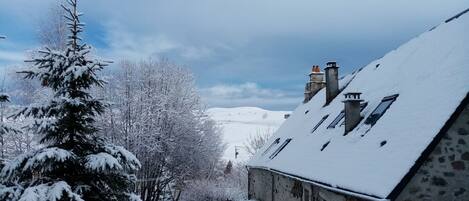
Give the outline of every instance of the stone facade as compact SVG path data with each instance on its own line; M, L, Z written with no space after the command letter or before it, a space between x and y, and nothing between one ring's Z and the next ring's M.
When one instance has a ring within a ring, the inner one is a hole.
M469 201L469 104L466 107L437 145L430 155L422 165L397 198L396 201ZM261 201L361 201L361 199L333 192L321 187L297 180L286 176L262 169L249 168L249 198Z
M430 200L441 201L469 201L469 105L466 105L464 110L457 119L434 150L407 185L397 199L399 201Z
M300 181L283 175L261 169L251 168L249 171L249 198L258 200L259 201L361 201L360 199L344 195L339 194L309 183Z

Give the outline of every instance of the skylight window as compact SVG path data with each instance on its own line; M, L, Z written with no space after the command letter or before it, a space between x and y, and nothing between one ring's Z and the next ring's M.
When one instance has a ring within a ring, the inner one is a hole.
M329 115L327 115L323 117L315 126L312 130L311 133L313 133L323 122L327 119Z
M344 110L342 110L339 115L335 118L327 128L328 129L336 128L334 127L344 118L345 114Z
M376 123L386 111L390 106L396 99L398 96L398 94L390 96L388 96L382 99L381 103L377 106L377 107L368 117L365 121L365 124L368 124L372 126L376 124Z
M280 138L277 138L263 153L262 155L265 155L274 145L279 144L280 140Z
M286 139L280 147L273 153L272 154L269 158L272 159L276 157L279 153L281 151L286 147L291 140L291 138L287 138L289 139Z

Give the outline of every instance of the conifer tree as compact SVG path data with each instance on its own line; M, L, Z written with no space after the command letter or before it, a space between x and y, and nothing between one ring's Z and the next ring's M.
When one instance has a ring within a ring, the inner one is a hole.
M109 144L96 135L97 128L94 124L97 116L102 114L105 106L102 101L93 97L90 93L90 88L103 86L104 82L97 76L97 72L103 69L108 64L92 58L89 54L91 47L83 43L79 35L83 30L84 25L79 20L81 14L77 12L77 0L67 0L68 6L62 6L66 13L67 24L69 31L67 46L64 52L56 51L49 48L39 51L36 57L31 60L33 66L31 70L22 72L27 79L38 79L43 87L50 88L53 92L53 96L48 102L27 107L13 117L31 117L35 119L35 130L39 136L41 146L38 150L21 155L5 165L0 174L0 200L17 201L37 201L41 200L56 201L95 201L111 201L140 200L137 196L131 193L135 178L134 172L140 167L140 163L133 154L121 147Z

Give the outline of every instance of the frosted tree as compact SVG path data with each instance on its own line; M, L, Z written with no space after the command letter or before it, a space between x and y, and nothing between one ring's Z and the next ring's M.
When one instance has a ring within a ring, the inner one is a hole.
M223 151L222 139L214 122L207 117L198 95L192 73L187 69L164 59L155 60L150 58L140 62L125 61L120 64L122 68L114 74L110 80L111 84L106 85L103 91L98 93L105 96L113 105L97 125L105 127L101 130L101 134L135 153L142 163L142 167L138 173L137 191L144 201L178 200L181 194L186 188L187 181L198 178L212 178L216 176L214 172Z
M17 201L34 201L39 200L58 201L70 200L77 201L140 200L132 191L135 178L134 173L140 167L140 163L134 155L122 147L109 144L96 135L97 129L94 124L97 117L103 113L105 106L100 100L93 97L89 91L91 87L102 86L104 82L95 74L105 67L106 63L89 58L90 46L82 43L79 35L83 30L83 25L78 18L82 15L77 12L77 0L68 0L68 6L62 6L67 14L66 16L69 33L65 51L59 52L47 48L41 51L30 61L35 65L32 70L23 72L26 78L33 79L39 79L43 87L49 88L54 92L51 100L47 102L30 106L20 111L15 117L31 117L35 119L34 127L38 135L42 147L35 151L21 155L7 163L1 172L0 200Z
M8 122L6 122L6 103L9 102L9 96L1 90L0 91L0 144L1 148L0 153L0 163L2 163L8 156L8 146L9 142L8 138L9 136L21 133L20 129L12 124Z

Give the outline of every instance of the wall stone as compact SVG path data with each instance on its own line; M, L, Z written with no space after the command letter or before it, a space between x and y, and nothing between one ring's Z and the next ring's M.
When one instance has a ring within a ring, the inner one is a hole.
M274 197L273 201L302 201L303 193L303 183L299 181L292 179L292 178L277 174L274 174Z
M283 175L264 170L251 168L248 175L249 179L249 198L258 200L259 201L364 201L361 199L333 192L318 186L313 185L309 183L300 181Z
M398 196L397 201L433 200L438 201L469 201L469 145L466 144L469 142L469 105L468 104L455 122L450 128L441 141L436 147L429 157L404 189L402 193Z
M249 183L248 184L249 191L248 194L250 199L255 199L259 201L272 201L272 193L273 195L272 189L273 173L270 172L265 170L251 168L250 170L249 168L248 179Z

